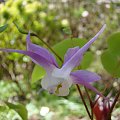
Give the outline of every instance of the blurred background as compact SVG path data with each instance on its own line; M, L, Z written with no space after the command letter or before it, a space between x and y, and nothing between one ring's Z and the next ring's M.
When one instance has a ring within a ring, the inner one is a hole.
M107 49L107 39L112 33L120 31L120 0L6 0L0 2L0 26L8 23L8 28L4 32L0 33L0 48L9 48L26 50L26 35L20 33L17 29L13 22L14 20L18 26L23 30L28 32L29 31L35 32L40 38L46 42L51 46L53 46L59 42L70 37L83 39L90 40L99 30L103 24L107 24L107 27L105 31L99 38L95 43L95 44L91 46L90 50L93 54L93 59L89 66L86 69L97 72L98 74L102 76L102 80L98 83L96 83L93 85L101 91L103 91L106 85L110 88L106 90L104 94L106 95L110 92L111 86L113 89L113 95L119 89L116 86L116 80L113 81L111 76L103 67L101 62L100 55L102 54L103 50ZM31 78L32 74L35 64L31 61L29 57L25 56L15 53L4 53L0 52L0 105L4 104L3 101L16 102L20 103L25 105L28 111L28 116L29 120L67 120L78 120L82 119L89 120L86 118L87 114L78 93L77 92L75 86L71 88L69 96L65 97L58 97L54 95L51 95L42 89L40 83L40 79L33 83L31 83ZM0 120L22 120L16 111L12 110L11 111L8 107L4 107L4 111L1 107L0 112ZM120 110L119 105L118 105L113 115L114 120L118 120L117 116L120 116L119 112ZM32 41L37 44L45 47L37 37L31 37ZM89 91L93 100L95 97L95 93ZM84 95L84 89L81 87L82 90Z

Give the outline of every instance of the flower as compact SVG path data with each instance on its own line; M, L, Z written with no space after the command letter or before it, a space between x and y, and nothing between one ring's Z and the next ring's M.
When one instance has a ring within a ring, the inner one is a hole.
M59 96L67 96L69 93L69 89L72 84L81 84L97 93L98 94L102 96L102 95L97 89L93 87L90 83L97 81L101 79L102 78L95 73L84 70L79 70L72 72L73 69L77 66L78 66L82 59L84 54L90 46L98 37L104 30L106 26L105 24L98 33L89 41L81 48L77 47L71 48L69 48L65 55L64 60L63 66L60 68L59 68L54 56L46 49L35 44L31 43L30 38L30 32L28 35L26 39L27 43L27 51L23 50L5 49L0 49L1 51L8 52L15 52L23 54L29 56L32 60L35 63L41 66L46 69L46 74L42 80L41 83L42 87L48 91L49 91L49 93L58 95Z

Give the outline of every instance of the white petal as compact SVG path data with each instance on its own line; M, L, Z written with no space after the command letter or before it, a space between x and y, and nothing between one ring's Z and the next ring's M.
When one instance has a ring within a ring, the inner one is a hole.
M47 89L51 88L58 85L59 83L60 85L60 80L56 79L50 75L47 74L41 81L42 88Z
M69 83L65 81L65 82L62 83L62 87L59 88L59 90L58 94L55 95L60 96L67 96L69 93Z

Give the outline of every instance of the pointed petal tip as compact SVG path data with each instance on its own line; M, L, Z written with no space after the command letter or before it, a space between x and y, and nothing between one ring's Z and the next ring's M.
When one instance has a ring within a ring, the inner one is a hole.
M27 43L31 42L30 41L30 31L29 31L27 36L26 39Z
M106 26L106 24L103 24L105 25L101 26L105 28Z
M101 31L100 29L101 33L103 32L106 27L106 24L104 24L101 29Z

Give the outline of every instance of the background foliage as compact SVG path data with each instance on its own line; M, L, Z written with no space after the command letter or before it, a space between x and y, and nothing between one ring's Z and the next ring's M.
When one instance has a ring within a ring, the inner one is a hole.
M14 20L18 26L25 31L31 31L36 33L42 39L55 49L55 51L63 57L65 52L69 47L78 46L82 46L88 40L93 37L104 23L106 23L107 27L105 31L101 36L90 49L86 54L80 67L84 69L88 69L96 72L102 76L102 80L94 84L100 91L103 91L106 86L107 88L104 94L106 95L112 92L113 97L119 88L120 79L119 81L120 73L120 54L119 50L120 40L120 9L119 7L120 3L116 0L111 2L110 0L106 1L107 0L74 0L76 1L70 0L6 0L5 3L0 3L0 26L4 26L0 30L0 48L26 49L26 35L20 33L17 29L13 23ZM27 115L29 120L38 120L43 119L47 120L54 119L63 119L67 120L72 119L82 118L86 116L86 113L84 107L74 86L71 89L70 95L64 98L50 95L45 91L41 88L40 81L43 74L44 76L44 71L37 66L34 65L28 57L15 53L4 53L0 52L0 116L0 120L6 119L11 120L21 119L25 120ZM33 42L42 46L47 47L42 44L40 40L35 37L31 37ZM119 116L117 111L120 109L118 105L114 112L113 117ZM42 108L49 111L45 116L41 114ZM95 95L93 92L89 91L94 100ZM19 110L24 111L22 114Z

